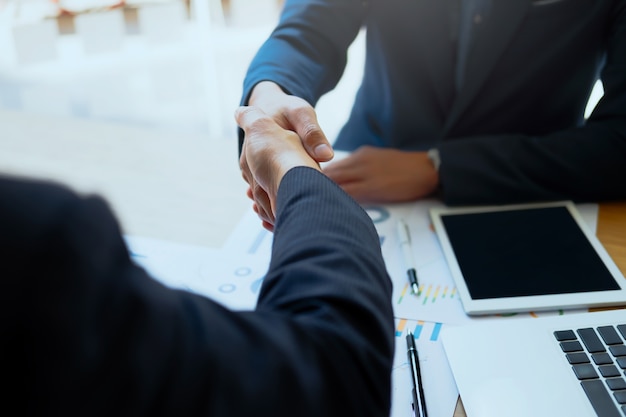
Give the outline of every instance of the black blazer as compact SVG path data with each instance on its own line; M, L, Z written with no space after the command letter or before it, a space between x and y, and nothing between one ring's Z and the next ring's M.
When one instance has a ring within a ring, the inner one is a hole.
M287 91L313 104L336 85L346 65L346 50L363 26L366 30L366 57L364 76L349 118L335 142L337 149L352 150L363 144L415 151L438 147L441 155L440 175L443 199L450 204L478 204L560 199L587 201L626 198L626 69L626 0L494 0L488 14L472 17L473 33L464 68L458 68L457 52L460 22L460 0L287 0L279 24L253 60L245 80L242 102L246 102L252 87L261 80L274 80ZM589 119L584 121L584 112L591 90L599 76L604 85L605 95ZM459 92L455 83L457 71L463 71L464 81Z
M115 220L106 204L99 197L80 197L65 188L46 183L0 177L0 314L0 367L5 384L2 392L3 406L22 415L113 416L348 416L388 416L390 405L390 382L394 337L390 282L385 269L376 232L367 214L328 179L311 168L296 168L287 173L280 187L272 262L260 293L256 312L233 312L204 297L164 287L131 261Z

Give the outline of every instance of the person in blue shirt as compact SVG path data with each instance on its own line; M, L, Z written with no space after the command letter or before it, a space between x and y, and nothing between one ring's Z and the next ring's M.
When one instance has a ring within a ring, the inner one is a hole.
M626 198L626 59L626 0L286 0L278 25L253 59L244 81L242 101L259 107L285 128L298 132L309 153L319 161L331 160L334 148L351 152L347 158L328 164L324 172L360 202L387 202L410 201L437 194L449 205L496 204L548 200L596 201ZM364 73L351 112L337 138L326 138L313 109L320 97L334 88L345 70L348 48L363 27L367 38ZM605 93L588 119L583 116L593 87L599 78Z

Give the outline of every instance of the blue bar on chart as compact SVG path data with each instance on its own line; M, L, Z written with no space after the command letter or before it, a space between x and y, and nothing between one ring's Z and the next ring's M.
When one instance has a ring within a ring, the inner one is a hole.
M417 340L424 337L433 342L438 341L440 333L442 327L442 323L438 323L426 322L421 320L417 321L404 319L399 319L397 323L395 334L396 337L402 337L405 332L405 328L409 325L409 327L413 326L413 323L415 323L413 332L414 334L414 338Z

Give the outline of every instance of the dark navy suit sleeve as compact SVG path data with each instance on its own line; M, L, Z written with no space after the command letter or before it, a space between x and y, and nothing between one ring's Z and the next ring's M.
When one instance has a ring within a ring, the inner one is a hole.
M110 209L99 197L80 197L56 185L0 178L0 275L3 281L0 312L2 318L1 345L3 376L12 383L3 392L5 405L15 405L24 415L137 416L195 415L218 416L346 416L387 416L390 405L390 378L393 350L393 320L390 300L391 286L380 252L378 236L367 214L323 175L307 167L290 170L281 183L272 262L260 293L256 311L234 312L207 298L161 285L132 262Z
M244 80L241 105L247 105L252 90L260 81L273 81L289 94L302 98L314 107L320 97L335 87L343 74L347 61L347 50L358 34L363 25L368 8L367 2L359 0L287 0L284 5L278 25L253 58ZM239 153L241 153L244 136L243 130L238 129Z
M359 33L368 10L367 2L360 0L286 0L278 25L256 54L245 77L242 104L246 104L252 88L261 81L274 81L289 93L302 98L314 106L322 95L335 87L342 75L347 62L347 49Z
M555 200L570 199L583 202L622 199L626 198L626 83L626 1L614 1L610 11L611 21L602 29L606 30L605 41L606 54L604 67L599 75L604 87L604 96L584 124L561 129L542 135L517 134L477 135L470 137L458 137L440 144L441 161L440 177L443 185L443 197L448 204L494 204L540 200ZM542 110L542 104L537 102L535 114L520 114L513 116L522 119L545 121L546 125L560 117L561 113L572 105L562 97L546 97L546 102L553 101L550 111ZM547 45L544 53L550 53L554 58L559 56L560 50ZM502 108L501 113L515 115L516 107L513 103L509 108ZM509 85L514 83L522 88L523 77L509 79ZM545 89L549 90L549 82L547 77ZM498 112L493 112L494 119L498 119Z

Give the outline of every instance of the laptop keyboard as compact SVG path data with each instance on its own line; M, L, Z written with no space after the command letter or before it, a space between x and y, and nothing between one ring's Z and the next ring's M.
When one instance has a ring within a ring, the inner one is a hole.
M575 330L563 330L555 331L554 335L566 357L598 416L603 417L626 417L626 323L615 326L610 325L593 328L583 328Z

